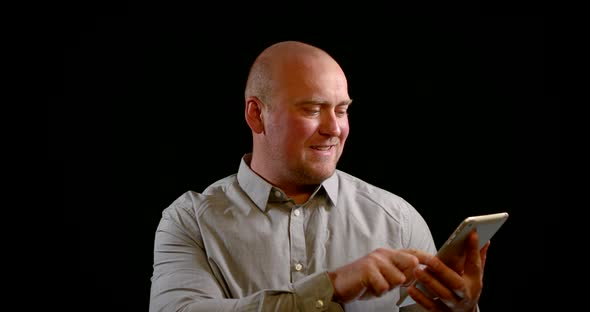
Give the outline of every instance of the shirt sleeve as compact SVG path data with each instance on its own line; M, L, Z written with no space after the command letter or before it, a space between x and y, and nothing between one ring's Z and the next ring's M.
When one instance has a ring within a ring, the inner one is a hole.
M281 290L262 290L243 298L232 298L223 285L223 280L215 272L209 264L203 244L198 235L198 225L190 210L172 207L165 210L156 231L154 251L154 269L151 288L149 308L149 312L180 311L331 311L342 311L341 306L331 300L333 293L333 287L328 276L327 272L319 272L286 286Z

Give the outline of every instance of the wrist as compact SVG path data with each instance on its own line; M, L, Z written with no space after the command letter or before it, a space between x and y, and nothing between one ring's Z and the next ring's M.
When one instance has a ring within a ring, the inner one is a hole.
M332 285L332 301L341 305L342 305L342 299L339 293L336 288L336 285L337 273L328 271L327 274Z

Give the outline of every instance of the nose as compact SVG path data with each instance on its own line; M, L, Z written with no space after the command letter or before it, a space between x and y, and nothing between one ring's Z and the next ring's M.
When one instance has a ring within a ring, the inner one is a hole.
M336 114L336 112L332 110L329 110L322 114L319 130L320 133L324 135L339 137L341 134L341 127L340 123L342 118L339 118Z

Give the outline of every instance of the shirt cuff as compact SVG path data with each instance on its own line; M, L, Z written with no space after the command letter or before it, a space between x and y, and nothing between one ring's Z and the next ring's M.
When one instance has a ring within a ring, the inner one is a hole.
M292 284L296 298L296 301L301 311L325 311L330 310L343 311L340 305L332 301L333 291L333 286L327 273L328 272L319 272L308 276Z

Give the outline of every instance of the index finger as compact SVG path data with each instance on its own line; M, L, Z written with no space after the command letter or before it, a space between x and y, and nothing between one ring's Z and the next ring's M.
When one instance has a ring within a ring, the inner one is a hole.
M418 264L421 261L412 254L404 251L405 250L379 249L386 254L388 258L395 266L399 270L404 272L413 270Z
M434 258L434 255L424 251L416 249L406 248L408 249L400 249L400 251L408 253L418 258L420 264L426 264L430 259Z

